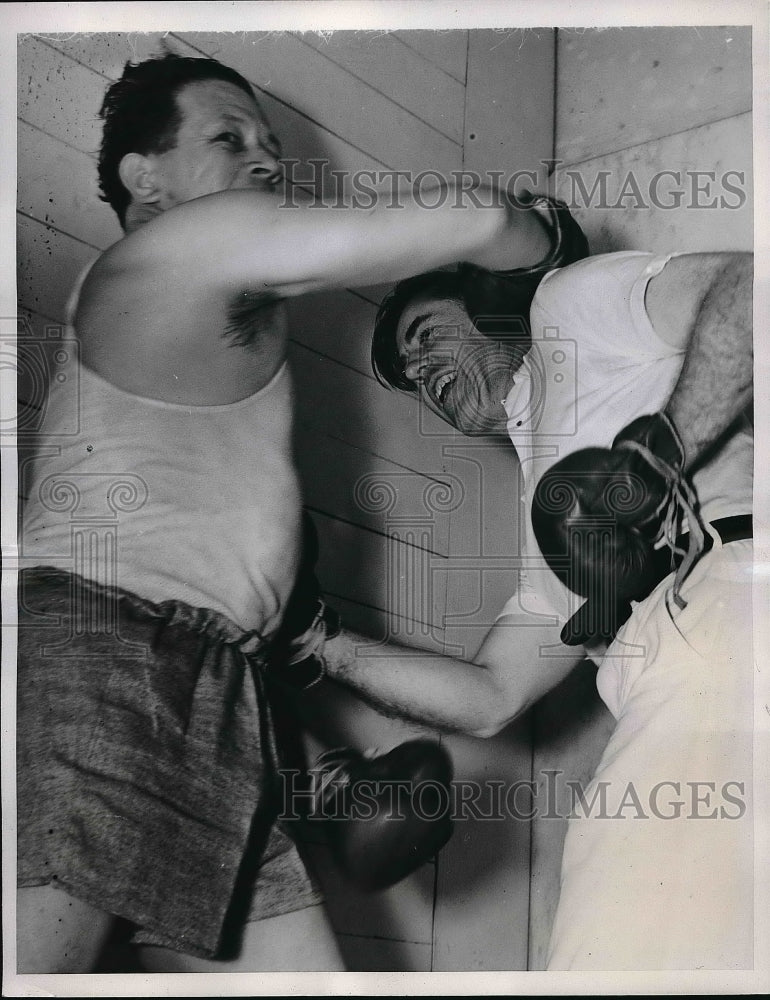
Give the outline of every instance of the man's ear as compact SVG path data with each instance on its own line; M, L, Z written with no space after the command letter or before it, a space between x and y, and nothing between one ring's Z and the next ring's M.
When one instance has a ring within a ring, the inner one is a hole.
M125 155L120 162L118 170L121 182L130 194L134 203L146 205L157 203L160 197L160 191L156 179L152 161L146 156L132 152Z

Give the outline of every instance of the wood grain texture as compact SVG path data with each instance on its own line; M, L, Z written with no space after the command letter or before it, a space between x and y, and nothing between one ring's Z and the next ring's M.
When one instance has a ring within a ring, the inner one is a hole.
M457 144L423 123L375 89L330 61L295 37L285 33L230 35L219 33L183 33L180 37L202 53L215 57L233 67L262 89L299 110L310 119L387 166L401 170L446 169L461 165L461 149Z
M455 29L437 30L414 29L394 32L395 37L411 49L419 54L431 64L438 67L461 83L465 83L468 38L473 32Z
M370 31L338 31L329 33L305 32L298 36L300 40L371 86L427 124L459 144L463 141L462 123L465 92L463 83L426 59L394 34Z
M285 158L300 161L293 169L298 182L318 181L318 197L327 190L333 193L333 187L324 188L323 184L331 185L331 181L320 170L307 164L311 158L325 158L334 167L350 170L376 169L383 166L381 162L369 156L310 118L267 88L261 88L246 65L242 70L243 74L257 89L257 96L264 113L281 140ZM62 65L67 66L70 59L100 74L107 80L118 80L127 61L137 62L160 55L167 51L182 56L201 57L201 52L177 34L146 34L127 36L113 33L99 33L91 35L46 36L34 45L44 44L57 50L68 58ZM70 78L74 77L73 98L80 96L77 90L77 71L65 70L60 74L66 87Z
M726 27L638 27L597 30L559 30L558 39L557 157L569 164L633 146L748 111L752 102L751 59L751 27L733 25Z
M514 189L546 190L547 172L541 160L551 158L553 146L553 118L547 109L553 106L554 84L554 30L548 29L502 31L484 29L470 32L469 41L466 98L464 165L466 169L481 171L498 170L503 172L506 180L520 171L535 174L536 181L525 175L514 184Z
M744 113L585 161L572 167L560 167L556 174L556 193L574 208L575 217L585 229L593 254L635 248L663 253L683 250L702 252L721 250L751 250L753 246L752 113ZM606 197L602 197L601 184L605 185Z

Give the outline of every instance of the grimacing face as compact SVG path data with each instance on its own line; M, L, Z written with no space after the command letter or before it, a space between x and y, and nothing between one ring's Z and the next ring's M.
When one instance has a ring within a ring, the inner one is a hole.
M165 210L198 197L227 190L242 189L272 190L281 178L280 145L272 133L256 101L235 85L222 80L203 80L188 84L175 97L182 116L175 147L165 152L148 155L160 193L159 208Z
M506 434L507 415L502 404L511 387L514 373L521 364L522 351L509 343L497 341L478 333L461 301L439 298L426 294L413 299L401 314L396 333L397 346L406 376L419 385L423 402L438 416L466 435L483 435Z

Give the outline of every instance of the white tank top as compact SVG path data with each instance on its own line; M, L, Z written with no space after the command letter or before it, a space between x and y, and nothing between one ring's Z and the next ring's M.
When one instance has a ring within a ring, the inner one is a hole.
M176 599L222 612L243 628L269 635L279 623L297 569L301 498L292 458L293 392L287 364L282 366L267 386L248 398L226 405L191 406L136 396L116 387L82 364L75 363L69 377L51 383L37 457L24 484L28 498L24 514L20 556L22 566L45 565L58 567L107 585L122 587L154 602Z

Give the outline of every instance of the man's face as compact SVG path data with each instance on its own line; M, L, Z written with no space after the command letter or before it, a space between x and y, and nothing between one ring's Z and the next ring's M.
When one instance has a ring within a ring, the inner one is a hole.
M271 190L282 176L279 162L280 148L255 100L233 84L218 80L191 82L176 95L181 118L175 147L167 152L150 155L160 195L158 206L164 210L198 197L226 190L254 188L264 190Z
M402 313L396 332L397 345L406 376L420 385L423 400L432 411L466 435L505 434L507 418L502 402L511 388L514 373L521 364L522 350L508 343L502 343L478 333L460 301L424 295L413 300Z

